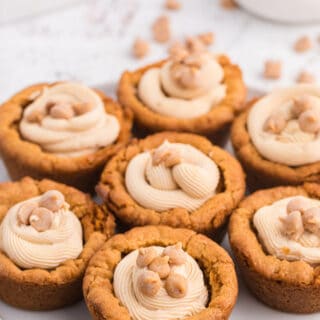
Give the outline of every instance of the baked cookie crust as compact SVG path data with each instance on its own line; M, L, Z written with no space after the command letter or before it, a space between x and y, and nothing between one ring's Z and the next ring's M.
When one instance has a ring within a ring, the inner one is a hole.
M59 308L74 303L82 298L81 286L85 270L90 259L106 240L114 234L115 228L115 223L114 218L107 210L105 206L99 206L93 202L89 196L71 187L48 180L37 181L27 177L18 182L0 183L0 222L1 222L9 208L17 203L42 194L51 189L55 189L63 193L72 210L80 220L83 229L84 243L83 251L77 259L69 259L54 269L49 270L39 269L31 269L25 270L20 268L11 261L4 253L0 251L0 299L9 304L19 308L34 310L46 310Z
M301 195L319 199L320 197L320 185L315 183L306 183L296 187L278 187L270 189L258 191L249 196L242 201L231 217L229 225L229 239L236 260L246 284L253 294L260 300L271 307L287 312L302 313L310 313L320 311L320 277L320 266L313 266L303 261L293 261L281 260L274 256L267 254L260 242L252 222L254 213L260 208L286 197Z
M113 276L115 268L125 254L142 247L155 245L166 246L181 242L184 250L194 258L199 264L204 274L209 292L209 301L206 309L191 317L184 318L186 320L227 319L231 312L235 304L238 292L237 280L234 268L233 262L224 249L211 240L204 236L187 229L174 229L164 226L148 226L135 228L123 234L118 234L105 243L92 259L87 269L83 284L83 290L86 303L92 316L96 320L127 320L131 319L130 315L128 311L115 296L113 290Z
M281 185L298 185L304 182L320 182L320 162L294 167L292 167L278 163L273 162L267 159L263 158L253 144L249 135L246 124L250 109L259 99L254 99L248 103L248 108L234 120L231 130L231 139L236 156L240 161L247 175L248 181L248 186L250 190L257 190L263 188L268 188Z
M241 167L237 160L221 148L213 145L205 138L197 135L184 133L170 132L165 132L152 135L142 140L133 141L128 147L123 149L114 157L109 162L104 169L97 190L99 194L112 212L124 223L130 226L153 225L167 225L173 227L179 227L191 229L211 236L218 241L222 240L231 211L235 208L242 198L245 191L245 178ZM153 149L162 144L166 139L170 142L186 143L191 145L200 150L214 161L217 165L219 169L221 177L219 192L206 202L199 209L189 212L183 208L176 208L160 212L142 207L131 197L126 188L124 180L126 169L129 162L134 156L144 151Z
M242 77L242 73L239 67L231 63L228 57L221 55L217 59L224 71L225 75L224 82L227 87L227 93L222 102L212 108L207 114L191 119L179 119L163 115L156 113L146 106L142 102L137 95L137 86L143 74L151 68L160 67L167 61L165 60L152 64L132 72L127 71L123 73L118 86L118 100L124 106L132 109L136 122L143 128L147 128L149 132L168 131L181 131L202 134L209 136L215 135L218 131L222 131L227 128L234 118L237 113L243 109L246 96L246 89Z
M11 98L0 107L0 153L9 173L10 177L14 180L18 180L26 176L30 176L36 179L48 178L57 181L70 185L87 192L93 192L93 187L98 180L104 165L123 145L127 143L131 135L130 131L132 126L132 113L127 109L120 106L101 92L96 90L103 101L107 112L117 117L120 124L120 131L119 136L115 143L99 150L95 153L74 158L60 157L50 153L44 152L39 145L23 139L20 134L19 129L19 124L24 110L30 102L30 96L40 91L45 87L52 86L56 84L43 83L31 86L19 92Z

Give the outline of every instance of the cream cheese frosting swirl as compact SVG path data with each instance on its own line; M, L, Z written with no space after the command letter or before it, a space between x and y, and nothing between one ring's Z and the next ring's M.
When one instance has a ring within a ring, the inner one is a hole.
M297 166L304 165L320 161L320 87L316 85L297 85L283 89L279 89L259 100L254 105L250 111L247 121L247 126L250 137L254 145L262 156L269 160L290 166Z
M298 197L288 197L275 202L270 205L261 208L255 213L253 221L254 225L263 244L268 253L281 259L285 259L290 261L297 260L303 260L311 264L320 264L320 201L315 199L300 196Z
M180 143L171 143L166 141L160 146L154 150L141 153L132 158L129 163L126 170L125 179L126 186L130 194L138 203L144 207L158 211L163 211L174 208L180 207L192 211L198 208L207 200L214 195L219 182L219 169L212 159L211 159L202 152L191 145Z
M113 284L114 290L116 295L121 302L128 310L131 317L135 320L158 320L181 319L198 313L205 308L208 298L208 291L205 285L203 274L197 263L189 254L185 253L185 262L180 265L171 265L171 274L166 278L159 279L159 286L156 293L147 295L141 291L141 276L148 273L148 267L139 267L136 262L139 254L139 250L135 250L123 258L117 266L115 270ZM165 283L166 281L170 281L170 276L173 273L179 275L179 278L186 280L187 288L182 297L173 297L168 294ZM159 255L163 255L165 248L157 246L158 247L149 247Z
M188 119L198 117L207 113L225 97L226 93L226 86L222 83L224 76L223 68L219 64L214 56L207 53L200 55L201 62L197 67L197 72L192 64L190 69L186 69L185 65L179 66L182 68L175 70L176 62L170 59L160 68L152 68L144 73L138 85L138 95L145 105L155 112L167 116L184 119ZM182 85L176 78L178 75L183 80L185 76L190 81L190 75L188 71L193 74L194 80L191 85Z
M0 226L0 249L17 265L22 268L28 269L32 268L51 269L56 267L60 264L69 259L73 259L77 258L83 249L82 230L80 222L73 212L69 210L69 205L65 202L62 194L58 191L52 190L41 196L33 198L19 203L10 208L3 220Z
M103 102L97 93L91 89L83 85L76 83L70 83L66 82L49 87L44 89L40 95L25 109L20 125L20 132L24 138L39 145L44 151L61 156L75 157L92 153L103 147L110 145L116 140L119 134L120 128L119 122L115 116L106 113Z

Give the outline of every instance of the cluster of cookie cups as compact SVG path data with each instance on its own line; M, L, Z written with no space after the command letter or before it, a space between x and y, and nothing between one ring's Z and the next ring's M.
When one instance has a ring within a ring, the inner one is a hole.
M217 58L224 71L223 81L227 89L225 98L205 115L190 119L178 119L158 114L143 104L137 94L138 83L145 72L155 67L161 67L165 60L133 72L125 72L122 76L117 90L120 105L96 90L104 105L106 112L116 117L120 125L120 134L112 145L100 149L92 154L71 158L58 156L45 152L37 145L23 139L19 133L19 122L25 109L36 93L55 84L40 84L27 88L14 96L0 108L0 152L10 175L13 180L21 181L0 184L0 224L10 207L20 202L40 195L49 190L58 190L63 194L75 215L79 218L83 229L83 250L78 258L69 260L50 270L35 269L25 270L15 265L4 253L0 252L0 298L11 305L32 310L45 310L58 308L73 303L82 297L81 285L86 303L94 319L130 319L130 314L115 294L113 288L113 277L116 267L124 256L137 249L153 246L168 246L182 243L182 248L197 261L203 273L209 294L209 301L204 311L184 319L227 319L235 304L238 291L237 280L232 260L223 249L209 238L219 242L223 239L232 212L229 228L230 243L241 272L248 287L259 299L270 306L284 311L306 313L320 311L318 268L302 261L293 262L276 258L266 252L253 225L253 216L258 209L286 197L300 195L320 199L320 186L314 182L319 182L320 168L319 163L295 167L287 166L270 161L260 155L250 138L247 126L247 120L251 107L256 103L256 99L244 105L246 91L239 68L231 63L225 55ZM164 211L145 208L135 200L127 189L125 182L126 170L130 161L138 154L156 149L166 141L190 145L203 153L216 164L220 175L219 183L215 193L198 208L191 212L183 208L174 208ZM289 184L299 186L289 187L280 187L258 191L242 201L246 189L245 175L239 162L222 149L197 133L213 138L216 144L221 144L225 130L232 122L231 138L235 151L247 174L248 183L251 190ZM147 132L159 132L139 140L130 138L133 116L137 125ZM104 204L98 205L82 191L93 192L95 187ZM134 228L127 232L113 236L116 227L113 215L117 218L123 228Z

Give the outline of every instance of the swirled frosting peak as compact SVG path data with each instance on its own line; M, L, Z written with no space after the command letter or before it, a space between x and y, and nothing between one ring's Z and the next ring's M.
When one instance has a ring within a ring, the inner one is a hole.
M158 320L181 319L198 313L206 307L208 296L208 292L204 282L203 274L196 261L182 249L181 243L164 248L158 246L143 248L132 252L122 259L115 269L113 285L116 296L127 309L134 320Z
M0 226L0 249L16 264L22 268L28 269L32 268L51 269L56 267L60 264L69 259L73 259L77 258L83 249L82 234L82 228L80 222L73 212L69 211L69 204L65 202L64 196L59 191L51 190L40 196L19 203L10 208L3 220Z
M270 160L279 163L291 166L298 166L312 163L320 160L320 87L315 85L297 85L289 88L277 90L261 99L253 106L249 114L247 122L248 132L253 143L261 155Z
M259 236L267 251L271 254L281 259L294 260L303 260L311 264L320 264L320 201L302 196L290 197L277 201L270 205L261 208L254 214L254 224Z
M160 114L177 118L194 118L205 114L209 112L213 106L218 104L225 96L226 92L226 87L222 83L224 76L224 71L217 61L215 57L207 52L201 52L199 53L186 53L186 55L173 56L160 68L152 68L143 75L139 83L138 92L140 98L147 107Z
M126 170L125 180L126 186L130 194L138 203L144 207L158 211L163 211L174 208L181 207L191 211L197 209L207 200L214 195L219 182L219 171L217 166L212 159L194 147L188 144L165 142L157 148L148 152L140 153L130 160Z
M120 129L119 122L115 116L107 114L104 107L103 101L95 91L87 87L77 83L69 83L67 82L54 85L43 90L40 94L25 110L20 125L20 132L24 138L39 145L44 151L62 156L74 157L92 153L103 147L110 145L117 139Z

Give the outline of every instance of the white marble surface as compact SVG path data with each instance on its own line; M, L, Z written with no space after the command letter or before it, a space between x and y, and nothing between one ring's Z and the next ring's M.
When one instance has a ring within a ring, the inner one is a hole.
M153 44L151 55L143 61L137 61L130 56L130 45L137 35L151 40L149 24L161 13L167 13L172 19L174 38L179 39L184 36L212 30L218 37L212 49L217 52L226 52L243 68L246 81L252 89L263 91L275 86L293 82L298 71L302 68L306 68L320 76L319 44L308 54L298 55L292 51L292 44L299 35L307 34L315 39L318 35L319 25L306 25L302 26L280 25L257 19L241 10L225 11L219 7L216 0L183 1L183 9L178 12L166 12L163 8L163 0L87 0L69 8L0 25L0 101L3 101L19 89L35 82L71 79L82 81L90 85L102 86L107 92L113 94L117 80L124 69L133 68L163 57L166 51L166 46ZM303 316L285 314L270 309L255 300L247 291L240 281L240 295L231 319L243 320L252 319L304 319L308 320L319 319L319 314ZM74 319L85 320L91 319L83 303L57 311L43 313L19 311L0 302L0 316L5 320L35 320ZM266 58L281 58L285 63L284 78L277 82L262 80L261 73L263 62ZM0 181L6 181L8 177L0 160ZM224 242L224 246L228 249L228 243Z

